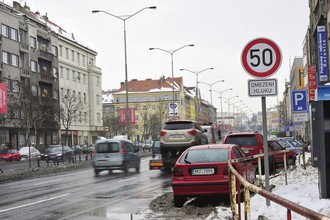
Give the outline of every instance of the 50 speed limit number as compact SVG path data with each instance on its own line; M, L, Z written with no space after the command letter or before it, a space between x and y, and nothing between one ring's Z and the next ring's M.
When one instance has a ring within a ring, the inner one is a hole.
M252 76L258 78L263 78L268 77L272 75L277 71L281 64L282 57L280 49L276 43L268 39L264 38L259 38L251 41L245 46L242 52L241 59L242 65L246 72Z

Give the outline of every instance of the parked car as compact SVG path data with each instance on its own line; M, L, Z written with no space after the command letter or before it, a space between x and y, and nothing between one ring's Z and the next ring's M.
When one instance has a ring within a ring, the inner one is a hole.
M49 145L47 148L47 152L48 156L47 156L46 160L59 161L65 161L74 156L74 152L69 146L55 145Z
M75 152L73 153L77 155L82 154L83 150L81 146L79 145L75 145L70 148Z
M82 147L81 145L82 151L83 154L87 154L88 152L88 145L84 144L86 145L82 145Z
M160 157L160 141L158 140L154 140L152 143L151 149L152 153L152 157L155 158L158 154Z
M138 153L139 152L139 148L135 146L132 142L126 139L107 139L105 140L100 140L96 142L95 147L95 157L93 161L94 172L96 176L102 171L108 170L110 174L113 170L121 170L128 174L129 168L135 168L136 172L140 172L140 157Z
M6 149L3 149L0 153L0 158L1 158L6 161L8 162L17 161L21 160L21 156L18 150L5 148Z
M32 146L28 147L28 146L26 147L22 147L19 151L19 152L21 155L21 159L28 159L29 157L32 158L40 158L41 153L39 153L41 152L34 147Z
M206 145L192 146L181 154L174 166L172 177L172 186L174 197L174 203L176 207L181 207L185 201L187 197L194 197L210 195L229 194L230 192L228 169L228 160L243 158L246 156L239 146L234 144L213 144L211 145ZM256 171L254 166L251 162L245 161L243 162L236 162L233 164L235 168L245 179L251 183L254 183L256 179Z
M275 140L268 140L268 146L269 152L274 152L284 150L286 150L286 148L284 147L279 143ZM278 165L283 165L284 163L284 153L273 154L272 158L274 158L274 168ZM291 151L287 152L286 153L286 158L287 158L286 162L290 167L290 165L294 165L296 160L296 156L295 152Z
M206 132L204 132L208 139L208 143L214 144L216 142L215 140L215 136L214 129L212 125L202 125L201 128Z
M292 150L297 156L299 153L302 154L303 148L303 147L300 143L295 140L285 139L279 139L277 140L284 148Z

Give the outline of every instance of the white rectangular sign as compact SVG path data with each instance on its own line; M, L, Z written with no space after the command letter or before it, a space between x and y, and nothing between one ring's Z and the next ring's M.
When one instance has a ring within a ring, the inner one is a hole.
M276 96L277 94L277 79L262 79L260 80L248 80L249 97L250 96L254 97L257 96Z
M293 113L293 122L307 122L309 121L308 112L305 112L301 113Z

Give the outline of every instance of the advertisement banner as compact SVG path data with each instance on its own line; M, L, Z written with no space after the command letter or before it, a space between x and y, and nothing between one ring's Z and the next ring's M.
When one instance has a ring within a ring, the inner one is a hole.
M308 89L309 101L314 101L315 99L315 92L317 87L316 76L316 67L315 65L311 65L309 66L308 67Z
M128 109L130 110L130 124L135 124L135 109L133 108Z
M326 46L327 40L326 35L325 26L318 26L317 29L317 37L318 55L318 62L319 74L319 78L320 82L328 81L328 74L327 55L327 44Z
M122 125L126 125L126 109L125 108L121 108L120 111L120 117L121 123Z
M6 83L0 83L0 114L7 114L7 87Z

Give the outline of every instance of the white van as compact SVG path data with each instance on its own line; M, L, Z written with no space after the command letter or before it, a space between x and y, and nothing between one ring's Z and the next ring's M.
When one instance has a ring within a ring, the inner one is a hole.
M212 126L204 125L203 125L200 127L204 130L202 131L206 131L203 133L207 136L208 140L208 143L213 144L215 143L215 137L214 130Z

